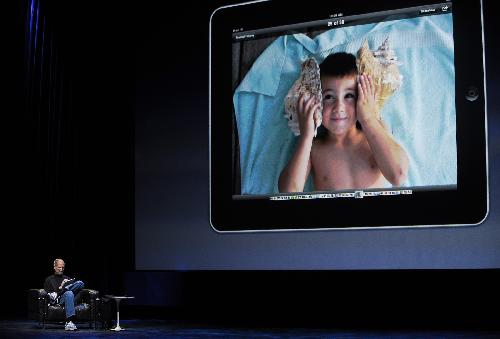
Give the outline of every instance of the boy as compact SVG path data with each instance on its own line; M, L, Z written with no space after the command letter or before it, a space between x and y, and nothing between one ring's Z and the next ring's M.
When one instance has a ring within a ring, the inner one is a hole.
M357 74L356 59L351 53L336 53L328 56L320 66L321 81L323 98L323 119L322 124L326 130L325 135L314 138L314 115L320 106L313 97L307 98L301 95L297 104L299 120L300 134L296 149L288 164L281 172L278 185L280 192L303 192L308 175L312 172L315 190L320 191L351 189L381 188L386 186L386 180L394 186L400 186L406 179L408 168L408 158L404 150L394 139L383 122L376 117L380 116L376 110L376 99L379 88L370 76ZM360 123L360 128L356 127L356 122Z

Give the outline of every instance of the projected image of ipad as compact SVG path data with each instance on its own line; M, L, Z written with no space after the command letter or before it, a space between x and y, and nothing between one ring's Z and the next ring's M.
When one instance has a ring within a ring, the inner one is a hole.
M249 30L235 27L232 34L232 94L235 120L233 124L233 199L282 199L354 197L385 194L411 194L416 191L457 190L457 149L453 23L452 3L437 4L349 16L342 13L327 13L324 19Z

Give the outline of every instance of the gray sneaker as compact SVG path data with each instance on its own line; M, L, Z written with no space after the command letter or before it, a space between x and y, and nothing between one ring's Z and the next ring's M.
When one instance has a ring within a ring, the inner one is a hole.
M77 330L77 328L75 324L71 321L70 321L65 324L65 330L68 331L72 331Z

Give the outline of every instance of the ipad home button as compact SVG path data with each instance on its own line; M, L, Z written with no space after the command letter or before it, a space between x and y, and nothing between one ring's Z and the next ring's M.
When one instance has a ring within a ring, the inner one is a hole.
M468 87L465 98L470 101L475 101L479 96L479 92L477 88L473 86L469 86L471 87Z

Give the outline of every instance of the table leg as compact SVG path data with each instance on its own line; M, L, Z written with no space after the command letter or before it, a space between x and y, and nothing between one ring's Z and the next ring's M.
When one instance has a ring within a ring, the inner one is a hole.
M117 331L121 331L125 329L123 328L121 328L120 325L119 311L119 307L121 299L114 299L116 300L117 310L117 323L115 327L110 330Z

